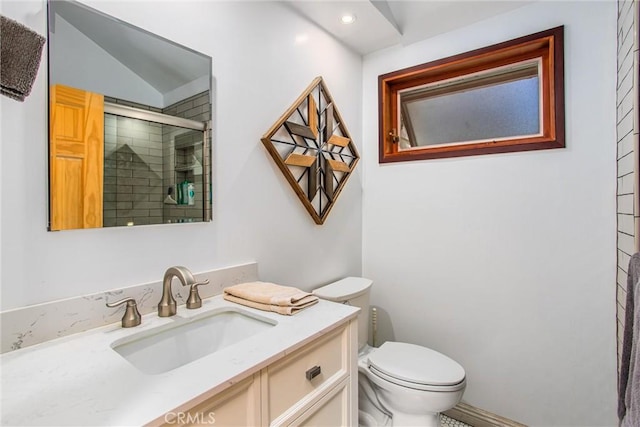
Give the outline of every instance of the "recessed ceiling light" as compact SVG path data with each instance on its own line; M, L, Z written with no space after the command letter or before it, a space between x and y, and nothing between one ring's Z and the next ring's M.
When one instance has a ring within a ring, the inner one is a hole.
M341 22L345 24L351 24L356 21L356 16L352 14L346 14L341 17Z
M309 36L305 33L301 34L299 34L295 36L295 44L302 44L308 41Z

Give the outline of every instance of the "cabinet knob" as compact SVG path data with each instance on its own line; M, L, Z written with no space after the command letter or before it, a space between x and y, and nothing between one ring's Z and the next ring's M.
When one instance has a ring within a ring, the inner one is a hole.
M317 366L317 365L313 367L306 371L306 376L307 380L311 380L320 374L321 374L321 366Z

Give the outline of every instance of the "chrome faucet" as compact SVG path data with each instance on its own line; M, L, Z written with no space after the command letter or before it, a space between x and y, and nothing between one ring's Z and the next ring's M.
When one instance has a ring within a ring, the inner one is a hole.
M173 277L177 277L179 279L183 286L187 286L194 287L192 286L208 283L208 280L201 283L197 283L192 274L186 267L179 266L175 266L167 269L164 275L163 282L163 291L160 303L158 305L158 317L169 317L176 314L176 302L172 294L171 287Z

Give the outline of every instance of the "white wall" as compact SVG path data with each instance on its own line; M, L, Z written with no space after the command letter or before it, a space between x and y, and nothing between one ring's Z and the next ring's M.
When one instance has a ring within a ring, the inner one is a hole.
M47 135L46 60L45 56L32 94L22 103L0 96L1 120L1 211L1 310L135 284L160 280L167 266L182 264L196 272L256 259L261 279L308 289L348 275L361 274L361 166L356 169L324 225L316 226L260 142L260 138L318 74L323 76L357 145L361 148L361 58L276 2L134 2L90 4L110 14L214 57L214 222L208 223L47 232ZM45 35L45 2L2 2L0 12ZM306 42L296 42L296 37L306 33Z
M532 426L616 426L615 301L616 248L615 175L616 2L539 2L498 17L403 48L393 48L366 56L363 65L363 126L365 191L363 201L363 274L374 280L372 303L381 307L383 319L390 315L391 325L385 325L386 337L426 345L449 355L465 366L468 382L464 400L470 404ZM475 49L560 25L565 25L565 64L567 148L562 149L378 165L377 75Z

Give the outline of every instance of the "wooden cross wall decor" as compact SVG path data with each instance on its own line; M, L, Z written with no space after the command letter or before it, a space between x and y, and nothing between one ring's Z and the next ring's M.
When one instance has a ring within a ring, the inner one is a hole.
M323 224L360 158L356 147L322 78L318 76L291 106L264 135L261 140L271 156L317 225Z

